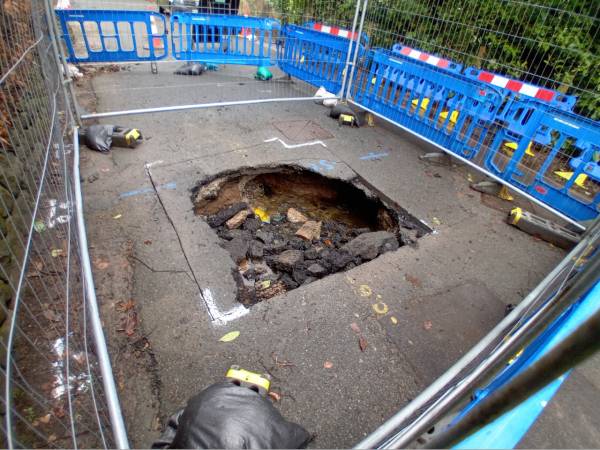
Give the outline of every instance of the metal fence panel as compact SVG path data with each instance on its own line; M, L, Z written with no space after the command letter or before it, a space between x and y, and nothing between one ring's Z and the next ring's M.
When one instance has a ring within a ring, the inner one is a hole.
M347 58L352 58L355 51L358 51L361 57L364 53L364 47L358 43L355 35L350 38L352 32L334 27L330 27L315 23L308 23L303 26L291 25L285 25L281 34L277 57L279 67L285 72L316 87L324 86L329 92L337 94L341 90Z
M107 350L91 331L99 322L99 317L90 313L90 299L85 289L90 283L83 272L82 245L79 236L85 231L76 220L76 194L79 189L79 177L74 177L73 120L53 38L55 32L50 4L42 0L19 1L0 4L0 32L4 38L0 44L0 373L0 444L5 448L103 447L126 446L126 439L113 433L111 419L116 411L112 399L106 396L105 386L113 382L112 373L101 370L101 357Z

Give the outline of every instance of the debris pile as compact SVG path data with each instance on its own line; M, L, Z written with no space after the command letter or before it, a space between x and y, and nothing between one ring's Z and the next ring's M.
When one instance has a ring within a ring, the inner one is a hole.
M199 187L195 195L196 213L202 215L221 240L221 246L226 249L237 266L232 274L238 286L238 300L245 305L250 305L312 282L331 274L351 269L386 252L395 250L409 242L399 223L398 214L375 197L371 197L351 183L328 179L310 172L297 173L273 173L216 179Z
M236 203L207 218L209 225L215 229L222 242L222 247L228 251L238 267L239 273L234 274L240 289L240 301L245 304L252 304L319 279L329 274L353 268L362 263L373 259L385 252L398 249L400 244L394 233L387 231L373 231L368 228L352 228L342 223L331 220L325 221L314 220L307 214L290 207L285 214L270 216L269 222L262 221L247 203Z

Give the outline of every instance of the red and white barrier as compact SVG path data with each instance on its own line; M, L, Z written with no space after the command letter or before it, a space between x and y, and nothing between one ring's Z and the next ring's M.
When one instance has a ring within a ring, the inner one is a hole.
M162 38L160 37L156 37L159 35L158 28L156 21L157 20L155 16L151 15L150 17L151 25L152 40L153 48L156 49L164 49L164 42Z
M557 94L556 92L525 83L520 81L511 79L498 75L489 72L481 71L478 76L478 80L488 83L492 85L510 90L517 93L541 100L548 101L552 101Z
M348 38L356 41L358 37L358 33L336 27L328 26L318 23L313 23L313 29L317 31L345 38Z
M418 60L437 67L447 69L450 65L450 61L412 48L406 46L402 46L400 53L405 56Z

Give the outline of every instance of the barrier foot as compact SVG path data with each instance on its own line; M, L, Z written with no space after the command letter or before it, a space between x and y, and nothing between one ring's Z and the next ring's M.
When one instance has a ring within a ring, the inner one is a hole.
M257 72L254 78L262 81L266 81L269 80L273 77L272 73L268 70L268 68L264 66L259 66Z
M158 74L158 64L155 62L151 62L150 66L152 75L153 74Z
M443 165L451 165L451 159L446 153L442 152L431 152L419 156L419 159L424 161L438 164Z

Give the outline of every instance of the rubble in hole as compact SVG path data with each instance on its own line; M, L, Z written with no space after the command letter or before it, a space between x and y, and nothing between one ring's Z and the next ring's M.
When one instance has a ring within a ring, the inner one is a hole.
M423 231L401 222L395 211L385 205L375 196L349 182L327 178L305 170L287 168L272 172L249 174L233 174L215 179L198 187L194 196L195 212L203 217L221 239L221 246L226 249L238 268L232 272L238 288L238 300L245 305L251 305L337 272L349 270L386 252L396 250L402 245L415 241Z

